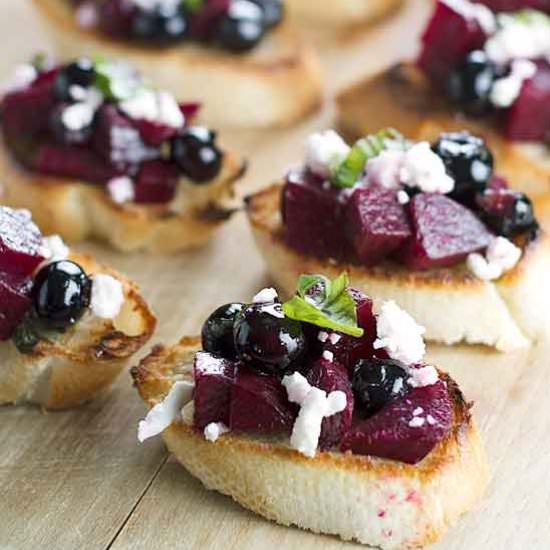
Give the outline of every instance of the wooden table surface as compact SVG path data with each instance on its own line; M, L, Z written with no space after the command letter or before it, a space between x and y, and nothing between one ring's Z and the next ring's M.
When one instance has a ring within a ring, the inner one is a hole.
M254 549L259 548L336 550L357 547L331 538L274 525L243 510L227 498L207 491L168 455L159 437L140 446L136 438L136 426L145 411L125 372L111 390L91 404L74 411L44 414L38 408L0 408L0 550L95 550ZM451 550L550 549L550 406L548 402L550 341L530 351L506 356L478 348L430 348L431 359L453 374L476 403L474 412L488 450L492 473L490 489L481 508L468 516L435 548ZM171 257L120 256L94 245L81 246L137 279L160 319L155 341L173 342L182 335L198 333L203 319L217 305L232 300L245 300L268 281L241 213L222 229L210 246L199 252ZM382 26L341 38L314 35L330 75L330 95L360 75L368 74L415 50L415 38L429 9L426 0L408 0L406 8ZM312 129L330 126L333 115L329 100L323 113L290 130L266 133L246 132L223 132L224 141L253 159L242 189L243 194L273 180L291 163L300 159L303 141ZM30 5L24 0L0 0L0 31L3 36L0 75L3 79L15 61L24 61L37 49L48 49L48 42Z

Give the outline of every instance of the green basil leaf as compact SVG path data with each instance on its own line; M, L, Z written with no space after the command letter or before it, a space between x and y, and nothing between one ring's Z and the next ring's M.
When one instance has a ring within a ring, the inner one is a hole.
M205 3L204 0L183 0L182 3L184 8L191 13L194 13L201 9Z

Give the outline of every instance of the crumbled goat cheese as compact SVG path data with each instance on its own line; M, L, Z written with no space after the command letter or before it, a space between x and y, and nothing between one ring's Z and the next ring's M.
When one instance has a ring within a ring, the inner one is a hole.
M78 26L82 28L87 29L95 27L99 22L99 14L97 4L92 0L80 3L75 12L75 19Z
M433 425L432 426L436 424L436 421L433 416L428 414L426 418L427 421L429 425Z
M209 353L207 352L197 352L195 356L195 368L202 374L219 374L223 373L223 363L218 359Z
M290 441L291 447L308 457L314 457L317 450L323 419L341 412L345 409L347 402L346 394L341 391L333 391L328 394L319 388L312 387L300 373L296 372L294 374L285 376L282 382L287 391L289 401L296 403L300 406L299 414L294 424Z
M59 235L50 235L52 236L43 237L42 244L40 251L41 255L50 263L67 259L69 256L69 249L62 239Z
M107 190L112 201L118 204L122 204L128 202L132 202L135 198L134 182L129 176L121 176L111 179L107 184Z
M323 359L324 359L329 362L333 362L334 358L334 353L328 350L325 350L322 355Z
M109 80L111 93L118 99L127 99L136 95L139 91L143 89L143 79L133 66L126 62L118 60L105 62L100 63L98 69L101 74L106 76Z
M142 140L138 130L133 128L113 126L110 133L111 149L111 161L116 165L123 164L140 164L145 161L155 159L159 157L159 148L147 147Z
M350 148L340 136L334 130L327 130L321 133L316 133L310 136L307 141L306 146L305 164L313 173L326 178L331 176L346 158L350 150Z
M402 309L393 301L387 301L382 304L380 313L377 320L377 338L374 343L374 349L385 349L391 358L401 361L407 365L421 361L425 353L425 344L422 336L425 332L425 328L416 323L412 316Z
M79 131L89 126L92 122L95 112L92 106L86 103L76 103L71 105L70 105L63 110L61 116L61 121L65 128L72 131Z
M524 82L534 76L537 70L537 66L532 62L528 60L515 60L512 64L510 74L502 78L496 80L493 85L491 90L490 97L491 102L497 107L504 108L510 107L516 100L519 96Z
M324 343L328 340L329 336L329 334L325 331L319 331L318 336L318 340L323 343Z
M410 198L409 194L405 191L403 190L399 190L397 194L397 199L399 204L404 205L408 204L410 202Z
M415 388L430 386L436 383L439 379L439 375L437 369L431 365L427 365L419 368L410 368L409 373L410 377L407 381L409 385Z
M366 171L368 182L389 189L398 189L401 185L401 171L405 157L406 152L395 150L384 150L377 156L367 161L366 167Z
M341 335L336 333L331 333L329 339L331 343L331 344L336 345L341 339Z
M248 0L232 0L229 5L228 14L229 16L238 20L245 19L257 19L262 17L262 8L255 3Z
M411 187L415 187L419 189L423 192L432 192L445 194L451 192L454 188L454 180L446 173L446 169L442 159L436 154L432 150L428 142L419 142L406 151L400 173L400 178L401 182Z
M34 81L37 77L38 73L34 66L27 64L21 64L16 66L9 80L1 85L1 91L6 93L15 92L28 88Z
M206 440L212 442L216 442L220 436L224 434L229 432L230 430L224 423L220 422L214 422L208 424L204 429L204 436Z
M265 303L274 302L278 297L277 291L273 288L265 288L255 295L252 301L254 303Z
M548 58L550 54L550 24L548 18L543 15L532 18L528 21L512 16L501 14L498 18L500 28L485 42L485 52L492 61L498 64L505 64L515 59L527 59Z
M418 407L413 410L413 416L420 416L424 411L425 410L421 407Z
M285 315L280 304L276 303L268 305L267 305L262 308L262 311L274 317L282 319L285 318Z
M394 383L392 388L392 392L395 396L396 395L400 393L403 387L403 378L397 378Z
M422 427L425 423L425 419L421 417L415 416L408 422L409 427L414 428Z
M484 256L478 253L469 254L467 258L467 267L478 279L489 281L499 279L505 272L514 268L521 258L522 253L521 248L517 247L513 242L504 237L499 236L492 240L487 249Z
M181 3L181 0L132 0L133 4L145 11L154 11L158 8L161 12L168 12L175 11Z
M122 283L118 280L111 276L106 274L95 274L92 278L92 285L90 307L93 314L99 318L110 319L114 319L119 313L124 302L125 298Z
M119 105L120 109L131 118L146 120L158 124L168 126L174 128L179 128L183 127L185 120L177 102L173 95L164 91L155 91L146 89L142 89L133 96L123 101Z
M440 0L446 5L464 18L470 20L475 20L486 34L491 34L496 31L497 26L496 17L487 6L480 4L471 2L467 0Z
M187 381L176 381L173 385L163 401L155 405L148 413L144 419L139 422L138 427L138 440L142 442L161 433L172 424L172 422L180 416L180 412L184 405L191 400L194 386L194 383Z

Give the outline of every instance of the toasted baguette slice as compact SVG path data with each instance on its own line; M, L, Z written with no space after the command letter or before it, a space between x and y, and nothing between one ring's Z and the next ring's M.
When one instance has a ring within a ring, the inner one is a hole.
M130 203L118 204L112 201L103 186L40 174L26 170L13 158L0 139L0 175L3 186L2 203L10 207L30 209L33 218L45 234L58 234L71 243L93 238L103 241L123 252L142 250L154 252L169 252L196 247L204 244L218 227L231 216L235 209L226 204L232 196L234 184L243 172L244 164L231 154L225 154L222 170L216 180L204 185L197 185L190 182L180 181L178 193L172 207L165 205L150 205Z
M550 239L545 235L540 236L526 247L523 257L515 268L496 281L488 282L476 278L463 267L433 270L424 272L412 271L393 263L385 263L373 268L324 260L298 253L286 245L282 236L283 230L280 211L281 184L276 184L248 198L247 210L253 233L273 279L281 289L289 295L294 292L295 283L300 273L322 273L333 278L344 270L349 273L351 284L377 300L394 300L426 328L425 338L451 345L461 342L492 346L501 351L509 351L526 346L546 333L550 324L550 294L546 290L547 275L550 271Z
M428 81L413 64L399 64L376 76L360 82L341 94L337 100L339 113L339 127L347 138L354 139L375 132L380 128L397 125L403 134L415 140L434 140L442 132L466 129L485 138L494 156L499 172L513 182L516 188L534 197L550 194L550 150L546 146L538 144L512 142L504 138L497 128L483 120L473 120L450 110L449 105L442 96L434 93Z
M310 0L287 0L286 5L291 14L310 22L314 22L326 26L338 27L363 24L372 22L386 16L402 4L403 0L339 0L337 3L332 0L317 0L315 3Z
M80 28L77 24L72 3L65 0L34 0L35 7L42 13L44 22L51 33L52 42L59 57L99 54L107 58L122 58L130 62L160 88L171 90L181 101L202 101L201 117L211 126L225 125L251 127L269 127L290 125L319 107L323 98L320 64L315 54L285 22L269 33L251 53L240 55L191 43L162 49L142 47L111 39L97 30Z
M244 507L280 524L293 525L319 533L337 535L346 540L356 540L362 543L387 549L416 547L434 542L462 515L477 504L487 486L487 471L485 455L467 405L455 382L446 377L455 412L453 429L422 462L414 466L386 460L336 452L320 452L312 460L289 448L288 442L237 433L224 434L216 443L207 442L202 435L181 421L175 422L163 432L163 438L168 448L185 467L207 487L228 495ZM139 393L149 408L163 400L176 380L192 378L193 355L200 347L200 339L185 338L172 348L157 347L132 373Z
M113 320L100 319L88 313L72 327L53 341L40 340L31 354L21 354L12 341L0 342L0 404L14 404L29 403L38 404L50 409L59 409L77 406L91 399L99 392L111 384L127 365L128 359L148 341L154 330L157 321L138 291L136 285L116 272L99 264L92 257L72 254L70 259L78 263L88 274L103 273L115 277L123 283L126 300L118 316Z

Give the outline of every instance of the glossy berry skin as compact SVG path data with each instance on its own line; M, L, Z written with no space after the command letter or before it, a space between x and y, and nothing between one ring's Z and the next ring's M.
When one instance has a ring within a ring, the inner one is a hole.
M180 41L186 36L188 29L188 23L186 14L181 5L174 9L164 9L161 5L152 10L138 10L132 19L132 35L139 40L160 45L168 45Z
M237 52L242 52L250 50L260 41L264 34L266 29L264 18L264 11L260 8L258 4L250 0L234 0L229 11L220 19L217 31L217 39L224 48Z
M96 73L93 62L88 58L82 57L62 68L58 73L55 78L53 86L54 94L57 99L63 101L67 101L72 100L70 90L71 86L79 86L83 88L88 88L94 82Z
M240 303L230 303L217 308L208 318L203 325L202 330L202 347L204 351L212 353L228 359L232 359L236 357L236 353L233 336L233 330L236 318L245 306Z
M77 145L84 144L90 141L93 133L93 124L91 124L78 131L71 130L64 125L62 118L64 109L69 105L62 103L52 110L49 121L49 129L52 136L59 143L69 145Z
M197 127L185 128L180 134L172 140L171 147L171 157L182 173L195 182L200 183L208 182L216 177L219 173L221 169L223 154L217 146L215 142L215 133L204 127Z
M469 54L463 62L450 74L447 85L447 90L449 98L468 114L478 115L487 113L491 108L491 104L489 98L492 86L497 76L497 70L494 64L489 60L484 52L480 50L475 50Z
M234 342L238 358L254 370L273 375L282 375L306 353L306 342L301 323L285 317L280 303L249 304L237 317L234 327Z
M452 198L464 204L470 204L474 201L476 194L484 192L493 173L493 156L482 139L467 132L442 133L438 140L433 144L432 149L444 162L447 172L455 180L455 189L449 194Z
M371 358L358 360L353 369L352 384L356 402L356 410L369 414L376 413L392 400L407 393L408 389L407 380L408 376L403 363L390 359Z
M92 283L90 279L79 265L71 261L64 260L49 264L41 269L35 277L32 293L36 313L38 317L47 327L61 330L76 323L90 303L91 289Z
M282 19L284 9L281 0L251 0L256 4L262 9L263 15L263 19L264 25L266 29L272 28L278 24Z

